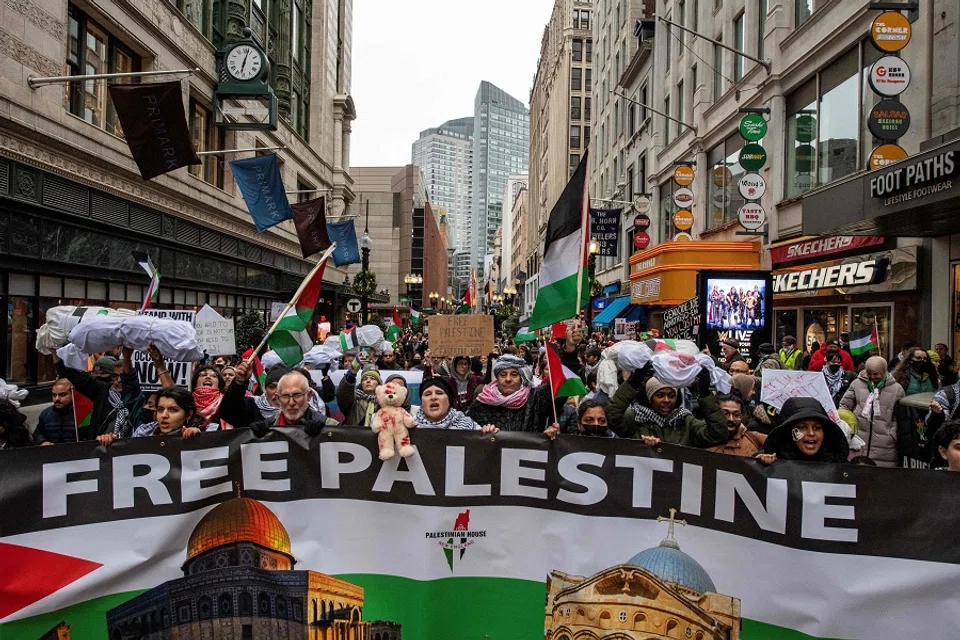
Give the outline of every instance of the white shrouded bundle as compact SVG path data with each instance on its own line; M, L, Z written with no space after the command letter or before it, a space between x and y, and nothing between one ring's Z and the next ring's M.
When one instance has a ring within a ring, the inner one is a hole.
M146 350L152 343L165 358L175 361L186 362L194 362L203 359L203 351L197 342L195 327L189 322L146 316L122 317L99 316L80 323L70 331L70 342L76 345L80 352L90 354L106 351L122 345L135 350Z
M384 335L381 329L375 325L364 325L355 329L356 338L360 346L367 347L378 347L384 340Z
M116 309L93 306L86 307L66 306L57 306L48 310L46 314L46 322L37 331L36 347L39 352L46 355L52 354L55 350L67 344L71 330L83 321L88 321L95 318L121 318L137 316L135 311L124 309Z
M336 334L330 334L323 343L322 346L326 347L335 351L338 353L338 358L342 353L342 346L340 342L340 337Z
M717 366L711 357L705 354L697 353L691 354L691 344L696 349L695 344L690 341L675 341L684 349L652 351L648 345L632 341L624 341L604 350L598 370L598 387L611 397L616 391L617 379L616 374L617 368L633 372L651 363L655 376L663 383L678 388L689 387L695 382L698 374L705 369L710 372L712 384L722 393L730 393L731 381L729 374Z
M340 357L340 353L334 349L325 345L316 345L305 354L303 358L303 363L308 366L315 368L321 368L332 363Z
M9 384L0 377L0 400L5 400L15 407L19 408L20 402L28 396L28 391L23 389L19 389L16 384Z
M275 366L284 364L280 356L274 351L271 350L264 353L260 360L265 372L267 372Z

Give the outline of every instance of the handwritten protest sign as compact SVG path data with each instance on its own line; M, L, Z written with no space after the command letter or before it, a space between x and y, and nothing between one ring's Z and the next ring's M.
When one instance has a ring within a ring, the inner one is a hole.
M831 395L821 372L815 372L768 369L763 371L761 394L761 401L780 410L787 399L794 397L812 397L819 401L827 413L835 422L839 421L839 416Z
M137 373L141 389L149 392L160 388L159 376L148 353L141 351L133 351L133 363ZM187 362L179 362L165 359L165 365L177 387L191 389L193 363ZM196 312L192 310L164 310L150 309L141 312L141 315L173 320L185 321L192 324L195 322Z
M430 345L431 353L436 356L477 355L485 355L491 353L494 347L494 324L492 315L434 315L429 317L430 337Z
M668 339L680 339L695 340L699 332L700 317L699 308L699 298L695 297L686 302L664 312L663 321L663 336Z
M197 314L194 322L198 341L201 347L209 356L222 355L236 355L234 319L226 319L207 304Z

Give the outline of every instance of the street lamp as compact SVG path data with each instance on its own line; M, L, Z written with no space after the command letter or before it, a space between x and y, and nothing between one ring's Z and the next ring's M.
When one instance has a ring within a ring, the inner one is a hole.
M369 272L369 258L373 243L367 228L365 228L361 241L361 271L365 272ZM368 291L365 286L361 294L361 324L366 325L368 322ZM367 210L369 214L369 200Z
M596 259L600 249L599 243L595 239L591 239L588 246L589 255L588 260L588 285L590 289L589 294L589 301L587 313L588 326L588 330L592 330L594 291L594 286L596 266Z
M411 293L411 288L419 287L423 283L423 279L422 275L414 273L409 273L404 276L404 282L407 286L407 294L411 299L411 308L413 308L413 296ZM422 300L418 301L422 303Z
M436 310L439 304L440 295L436 292L431 292L428 297L429 297L432 307Z

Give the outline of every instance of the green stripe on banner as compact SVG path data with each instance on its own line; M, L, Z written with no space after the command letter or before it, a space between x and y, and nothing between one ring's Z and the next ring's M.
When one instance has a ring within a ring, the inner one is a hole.
M472 629L491 639L522 639L543 637L544 620L543 607L545 583L513 579L457 577L430 581L420 581L395 576L364 574L342 574L335 577L364 587L364 617L365 621L388 620L401 622L403 639L408 640L435 640L441 638L458 638L464 629ZM89 600L66 608L0 625L0 640L14 640L38 638L62 621L68 623L72 640L105 639L105 624L107 611L139 595L142 591L131 591ZM801 632L743 618L741 640L825 640Z

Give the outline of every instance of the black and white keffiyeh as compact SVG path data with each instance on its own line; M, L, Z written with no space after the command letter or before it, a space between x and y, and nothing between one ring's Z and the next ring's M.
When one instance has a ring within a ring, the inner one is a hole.
M685 417L693 414L683 406L679 406L675 409L667 416L662 416L651 408L635 402L631 407L635 412L635 420L639 423L653 423L657 425L662 429L669 429L677 422L686 418Z
M417 412L414 418L417 428L432 429L471 430L480 430L481 428L477 423L462 412L452 408L447 415L442 419L438 421L432 421L428 419L421 408Z

